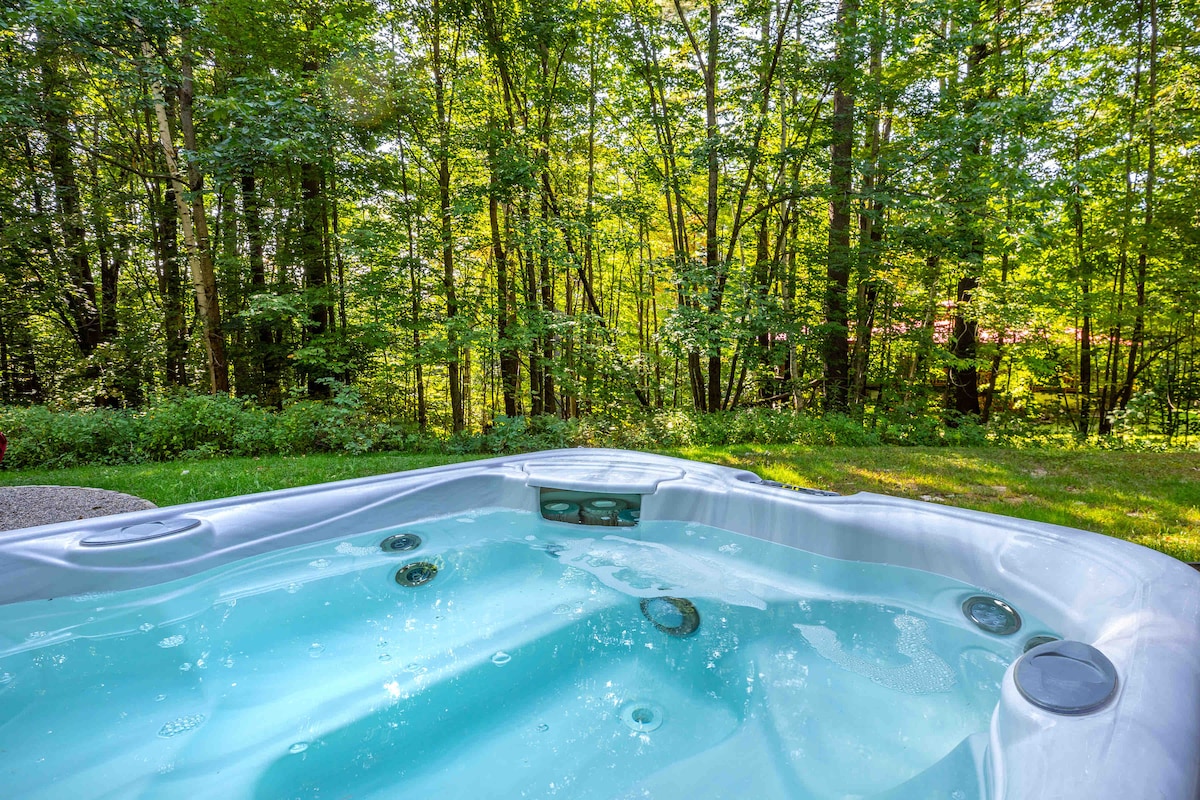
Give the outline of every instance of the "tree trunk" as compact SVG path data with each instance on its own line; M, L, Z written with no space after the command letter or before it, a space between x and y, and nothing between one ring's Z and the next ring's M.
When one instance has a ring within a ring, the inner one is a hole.
M852 152L854 133L855 70L855 41L857 34L858 0L839 0L836 25L836 50L834 68L835 87L831 136L830 199L827 276L824 301L825 323L823 350L824 366L824 403L826 412L844 412L848 409L849 387L849 351L848 294L851 260L850 242L851 200L853 173Z
M460 369L460 350L457 331L458 306L454 260L453 223L453 212L450 199L451 183L450 160L450 114L447 104L445 86L445 66L441 45L441 0L433 0L431 12L431 38L436 118L438 137L436 156L440 223L439 232L446 314L447 349L448 353L447 368L453 433L461 433L465 427L465 416Z
M984 244L978 228L986 210L986 194L975 185L980 179L983 150L982 134L973 130L967 137L960 166L961 190L975 198L959 212L956 223L968 243L963 259L963 274L957 283L950 347L953 359L949 370L950 390L950 407L958 414L977 418L980 414L977 357L978 326L971 303L984 267ZM969 118L974 115L983 94L983 69L990 49L982 30L982 22L977 21L972 29L976 37L968 57L965 83L968 96L963 105L965 116ZM987 0L980 0L980 12Z
M720 165L719 156L719 133L716 104L717 60L719 45L719 18L716 0L709 0L709 13L707 59L704 72L707 153L706 237L705 244L707 280L710 285L711 297L708 310L714 316L721 311L723 288L723 267L718 238L719 197L718 193ZM721 409L721 353L719 341L710 343L707 372L707 411L714 412Z
M510 340L515 323L511 294L507 252L502 235L500 223L499 195L501 190L495 139L499 131L493 126L489 140L488 152L490 172L489 195L489 224L496 277L497 332L501 386L505 416L512 417L518 416L519 371L520 363L518 354Z
M305 328L305 342L311 342L328 334L332 317L332 306L330 302L322 224L324 203L323 184L323 169L319 164L307 162L300 165L300 207L301 225L299 243L304 283L309 304L308 318ZM306 369L306 387L309 398L324 399L332 396L329 381L333 373L326 365L307 364Z
M869 66L873 96L867 119L868 143L868 160L864 170L862 187L863 205L859 217L859 242L857 262L857 313L854 345L851 357L851 382L849 401L857 409L865 400L879 285L875 278L881 256L883 233L883 204L876 192L880 178L879 174L881 151L890 139L891 121L891 107L886 122L882 119L881 79L884 30L883 4L879 5L879 17L875 20L871 38Z
M1091 266L1085 243L1084 211L1081 185L1077 181L1073 186L1073 211L1075 234L1076 256L1081 302L1082 323L1079 342L1079 395L1077 429L1080 436L1087 437L1090 425L1092 392L1091 311ZM1075 139L1075 163L1077 172L1081 155L1079 139Z
M252 355L252 379L251 392L262 406L282 408L282 386L284 361L281 356L282 334L277 323L267 320L254 322L255 349ZM265 253L265 245L256 176L252 167L245 167L240 177L242 212L246 238L248 259L250 270L250 290L252 294L260 294L268 292Z
M71 151L72 134L67 93L64 80L58 68L59 44L53 32L38 30L36 47L40 70L40 81L49 166L55 189L55 204L68 264L66 307L73 335L82 355L89 356L102 340L101 318L98 309L95 283L90 264L81 204L81 196L76 177Z
M1124 411L1132 396L1136 378L1143 365L1139 365L1139 357L1145 358L1141 351L1144 344L1145 332L1146 282L1148 265L1149 243L1153 235L1154 215L1154 198L1157 166L1156 153L1156 131L1154 117L1157 87L1157 47L1158 41L1157 0L1149 0L1149 26L1148 80L1146 110L1147 163L1145 176L1143 221L1135 277L1136 306L1134 322L1131 334L1124 381L1119 394L1119 408Z
M184 239L199 312L203 323L210 389L212 393L229 392L228 372L213 263L209 249L204 204L202 175L194 165L189 165L190 186L185 181L177 160L161 84L153 80L151 91L158 123L160 145L168 168ZM180 126L187 148L194 153L196 139L192 122L191 67L185 52L183 85L179 93ZM142 41L143 56L150 61L154 55L149 41ZM190 205L186 198L190 194L192 199Z
M178 242L179 212L175 189L169 185L159 206L158 242L159 262L159 287L164 313L165 361L165 380L169 386L183 387L188 385L186 362L188 339L187 322L184 305L182 278L180 272Z

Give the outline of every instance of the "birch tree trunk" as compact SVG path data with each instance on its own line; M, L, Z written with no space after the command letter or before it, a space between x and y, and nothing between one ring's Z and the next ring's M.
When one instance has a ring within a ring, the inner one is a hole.
M213 260L207 245L208 234L203 195L203 176L193 163L188 167L191 184L186 182L178 161L161 84L154 79L150 89L158 124L159 142L169 174L185 245L199 313L202 320L210 389L212 393L228 392L230 388ZM194 149L195 137L191 111L191 70L189 60L185 57L184 84L179 94L180 124L186 142L190 142L189 149ZM155 54L148 40L142 40L142 52L147 61L153 60Z

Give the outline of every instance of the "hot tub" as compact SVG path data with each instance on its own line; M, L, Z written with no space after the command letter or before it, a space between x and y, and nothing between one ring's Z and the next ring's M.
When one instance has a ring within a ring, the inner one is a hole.
M196 798L263 800L420 797L503 798L811 799L1196 798L1200 785L1200 580L1189 567L1147 549L1086 532L869 494L841 497L771 484L745 471L619 450L547 452L0 533L0 796L24 800Z

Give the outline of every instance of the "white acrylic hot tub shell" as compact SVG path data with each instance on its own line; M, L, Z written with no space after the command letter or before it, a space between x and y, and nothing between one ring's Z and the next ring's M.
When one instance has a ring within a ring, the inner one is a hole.
M1200 795L1200 576L1184 564L1151 550L1088 532L870 494L824 498L761 485L752 473L682 460L623 451L574 449L510 457L0 533L0 604L161 583L262 552L486 506L505 506L537 511L540 487L643 494L642 519L691 520L841 559L888 563L938 573L976 586L1034 614L1062 635L1097 647L1113 662L1119 675L1116 699L1095 713L1075 718L1036 709L1019 694L1009 668L992 722L985 770L992 800L1051 800L1055 798L1192 800ZM102 530L185 516L204 523L190 531L144 542L106 547L81 547L79 541Z

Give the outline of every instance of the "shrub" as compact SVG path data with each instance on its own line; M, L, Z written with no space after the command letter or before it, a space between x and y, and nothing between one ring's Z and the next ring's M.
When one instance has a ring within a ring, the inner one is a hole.
M1047 430L1017 418L999 418L992 427L917 410L869 416L864 422L846 415L817 416L791 410L747 409L707 414L678 410L611 411L568 421L551 416L495 418L485 430L444 438L417 432L411 424L385 421L372 415L352 390L337 386L332 400L325 402L302 400L288 404L282 411L267 410L230 396L183 395L159 399L144 410L54 411L45 407L0 407L0 427L10 438L5 464L15 468L128 463L189 457L243 456L329 452L434 451L495 454L578 446L612 447L639 450L745 444L793 444L811 446L971 446L1147 448L1166 447L1165 443L1136 440L1122 427L1118 435L1083 442L1069 432Z

